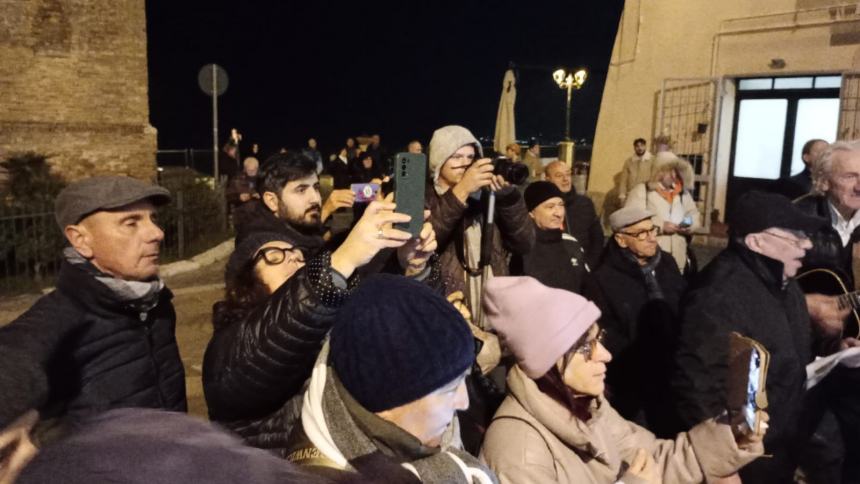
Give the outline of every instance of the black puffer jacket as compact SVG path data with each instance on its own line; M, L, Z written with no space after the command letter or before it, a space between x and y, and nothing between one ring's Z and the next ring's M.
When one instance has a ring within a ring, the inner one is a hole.
M794 279L782 282L782 263L754 253L739 241L733 240L696 278L682 301L680 337L672 384L679 412L684 424L690 427L725 410L728 337L732 330L763 343L771 355L766 387L769 402L770 426L765 438L766 452L781 454L773 462L779 462L787 446L798 440L798 430L806 376L805 367L812 359L812 334L805 298ZM768 465L762 460L753 464Z
M158 304L145 314L138 313L119 300L111 290L77 265L63 263L56 290L38 300L27 312L0 330L0 428L30 408L39 410L44 419L66 413L79 414L119 407L144 407L186 411L185 375L175 338L175 314L171 301L172 293L166 288L161 291Z
M299 411L287 403L301 392L303 383L308 378L325 336L334 322L337 311L348 294L346 290L335 286L330 268L330 254L324 251L313 258L259 306L246 314L228 312L216 305L214 318L222 319L206 350L203 366L203 385L211 419L224 424L244 437L252 446L276 450L283 447Z
M603 229L592 201L586 196L578 194L573 187L570 192L564 194L565 212L565 228L567 232L579 241L585 251L586 259L592 269L598 264L604 245L604 238Z
M854 231L847 246L843 246L841 238L837 231L829 223L817 232L809 235L813 245L812 249L807 251L800 273L811 269L822 268L833 270L841 275L848 288L854 288L853 274L851 260L852 244L860 239L860 229ZM819 195L808 195L798 199L794 202L797 207L808 214L831 220L830 207L826 197Z
M585 296L595 302L601 311L600 325L607 333L605 344L614 357L608 366L607 379L610 400L614 408L627 419L646 427L662 438L673 437L679 427L669 395L669 380L677 335L677 317L680 300L687 285L671 255L662 251L654 273L663 295L662 299L649 296L643 271L637 263L625 256L614 239L610 239L600 264L593 271L583 290Z

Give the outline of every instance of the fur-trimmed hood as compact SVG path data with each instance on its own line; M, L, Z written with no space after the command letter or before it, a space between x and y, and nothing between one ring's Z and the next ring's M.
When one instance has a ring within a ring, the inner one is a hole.
M671 167L676 169L680 176L685 189L692 190L693 184L695 180L693 167L689 162L669 151L663 151L656 154L651 174L651 180L648 187L653 189L655 183L659 183L658 174L666 168Z

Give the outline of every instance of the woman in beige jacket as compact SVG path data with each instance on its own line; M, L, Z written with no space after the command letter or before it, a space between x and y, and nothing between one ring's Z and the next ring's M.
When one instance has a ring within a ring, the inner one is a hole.
M647 430L622 418L603 397L606 364L612 356L601 343L601 332L595 323L601 313L592 303L573 293L546 287L529 277L500 277L490 281L485 289L484 306L489 320L518 361L508 376L508 395L496 414L486 434L481 457L498 476L502 484L571 483L614 483L635 484L712 482L716 478L730 475L763 453L762 434L740 436L740 447L729 425L710 419L671 440L660 440Z

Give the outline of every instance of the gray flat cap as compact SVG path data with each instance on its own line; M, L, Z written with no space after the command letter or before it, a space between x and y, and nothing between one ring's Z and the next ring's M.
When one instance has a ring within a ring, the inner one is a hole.
M650 218L655 214L651 211L646 209L631 206L620 209L612 213L609 218L610 227L613 232L617 232L626 227L646 219Z
M55 200L55 217L62 231L66 226L75 224L96 211L116 209L143 200L149 200L156 206L169 203L171 199L170 193L166 188L145 183L139 180L124 176L97 176L75 182L63 189Z

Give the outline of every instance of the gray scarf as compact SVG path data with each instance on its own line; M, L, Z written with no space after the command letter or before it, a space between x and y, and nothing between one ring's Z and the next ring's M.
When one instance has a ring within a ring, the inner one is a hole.
M73 247L66 247L63 252L63 256L68 263L76 266L91 275L98 281L108 287L117 298L135 311L142 314L142 319L145 319L145 314L157 305L161 290L165 287L163 282L159 277L152 281L128 281L111 276L102 272L80 254Z
M656 277L656 269L660 261L662 252L658 249L656 254L648 260L644 266L640 265L639 260L628 250L621 250L625 257L633 261L642 272L645 282L648 298L649 300L664 299L664 295Z
M417 439L396 426L371 413L356 403L339 382L332 368L325 363L328 355L328 344L326 343L318 358L304 401L302 413L302 426L308 438L322 454L344 468L362 473L362 464L375 461L375 457L386 455L413 474L419 481L429 483L498 484L496 477L482 464L463 450L443 444L441 449L424 447ZM459 431L455 423L446 435Z

